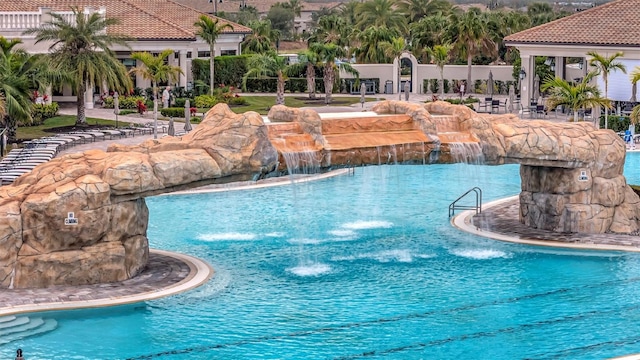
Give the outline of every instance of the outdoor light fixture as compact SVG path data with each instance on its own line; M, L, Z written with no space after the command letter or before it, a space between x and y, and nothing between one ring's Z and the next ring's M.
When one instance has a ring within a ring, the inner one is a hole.
M548 66L552 65L553 61L553 58L549 57L547 57L544 63L544 64Z
M521 68L520 72L519 73L519 77L522 81L524 78L525 80L526 74L525 70Z

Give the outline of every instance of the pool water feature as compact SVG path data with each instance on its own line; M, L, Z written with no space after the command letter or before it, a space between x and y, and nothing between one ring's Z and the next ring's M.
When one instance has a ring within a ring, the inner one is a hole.
M0 345L0 358L10 358L20 346L28 359L312 359L382 359L446 359L455 358L512 359L516 358L599 359L640 351L640 259L639 254L551 249L502 243L460 232L449 224L447 210L449 203L474 185L483 188L485 201L517 194L520 189L518 165L486 166L457 164L418 166L380 166L357 168L355 174L299 184L250 190L147 198L150 214L149 236L152 247L194 255L208 261L216 271L214 278L201 287L179 295L138 304L109 308L32 314L28 315L57 322L55 330ZM625 174L630 183L640 183L640 155L630 153Z

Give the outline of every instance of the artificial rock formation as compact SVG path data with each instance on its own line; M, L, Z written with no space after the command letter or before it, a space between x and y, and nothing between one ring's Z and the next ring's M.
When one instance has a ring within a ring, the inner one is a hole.
M467 108L442 102L418 104L386 100L376 105L373 113L344 118L321 119L315 111L273 106L270 116L272 120L287 120L283 123L265 124L258 113L233 114L226 105L216 105L194 131L184 136L149 140L137 146L112 145L106 152L96 150L62 156L38 167L18 179L13 185L0 188L0 288L101 283L127 279L139 273L146 265L148 254L147 226L148 211L143 197L214 183L252 179L276 174L277 164L297 167L310 163L322 169L347 166L389 163L447 163L457 161L481 161L488 164L520 163L522 182L520 198L521 221L530 227L561 232L611 232L630 233L638 231L640 198L627 185L622 173L625 151L623 141L611 131L596 129L588 123L562 124L540 121L522 121L512 115L480 115ZM475 150L465 157L456 156L456 150L463 148Z
M148 243L146 236L148 212L144 199L147 196L210 183L250 179L273 170L276 163L276 151L267 138L263 120L257 113L234 114L225 106L213 107L205 120L192 132L180 138L167 137L159 140L150 140L137 146L112 145L107 152L95 150L58 157L19 178L13 185L0 187L0 270L0 288L44 287L56 284L68 285L113 282L131 278L141 271L147 263ZM69 224L69 212L78 224Z

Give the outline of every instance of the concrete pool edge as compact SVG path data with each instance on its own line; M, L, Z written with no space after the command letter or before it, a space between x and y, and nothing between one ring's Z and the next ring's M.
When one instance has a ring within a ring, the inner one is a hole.
M0 306L0 316L5 316L36 312L51 311L70 310L90 308L98 308L129 304L152 300L177 294L191 290L204 284L210 280L214 273L213 268L206 262L193 256L156 249L150 249L150 253L154 253L163 256L170 257L183 263L189 267L189 274L180 281L155 289L134 294L122 296L107 296L100 298L88 300L66 301L55 301L33 304L29 304L5 306Z
M472 218L476 214L475 210L465 210L454 216L450 219L451 225L465 232L486 238L506 242L529 245L555 248L568 249L611 251L640 252L640 248L633 246L591 243L587 244L583 243L570 243L548 240L539 240L522 237L517 237L508 235L498 232L480 228L472 223ZM483 211L506 203L518 199L518 195L513 196L492 201L482 205Z

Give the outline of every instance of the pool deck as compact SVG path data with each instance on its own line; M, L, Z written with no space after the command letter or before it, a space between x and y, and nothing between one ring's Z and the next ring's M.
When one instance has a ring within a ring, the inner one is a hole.
M153 249L150 251L148 264L141 274L131 279L119 282L102 284L70 286L55 286L39 289L13 289L0 291L0 316L43 311L102 307L134 303L163 297L187 291L203 284L209 280L213 274L213 270L206 262L190 256Z
M561 233L529 228L519 222L519 204L518 195L484 204L482 208L482 213L476 215L474 210L463 211L451 218L452 225L464 231L480 236L502 241L530 245L563 248L589 250L640 252L640 235L612 234L614 233L597 234Z

